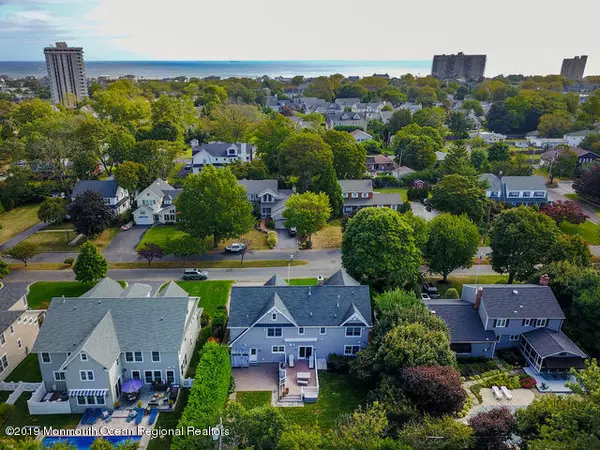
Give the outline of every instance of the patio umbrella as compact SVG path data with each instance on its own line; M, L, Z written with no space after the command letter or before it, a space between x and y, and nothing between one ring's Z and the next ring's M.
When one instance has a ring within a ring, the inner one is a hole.
M122 392L129 393L133 393L139 391L139 390L143 385L143 384L142 380L138 379L132 379L125 381L122 386Z

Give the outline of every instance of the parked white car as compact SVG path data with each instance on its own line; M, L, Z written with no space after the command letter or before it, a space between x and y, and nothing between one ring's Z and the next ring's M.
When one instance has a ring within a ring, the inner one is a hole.
M237 253L242 252L245 248L245 244L241 243L233 243L225 247L225 251L231 253Z

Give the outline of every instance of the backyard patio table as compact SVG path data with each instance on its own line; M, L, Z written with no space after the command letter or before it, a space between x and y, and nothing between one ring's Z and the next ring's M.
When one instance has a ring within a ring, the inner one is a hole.
M310 372L298 372L297 375L297 380L310 380Z

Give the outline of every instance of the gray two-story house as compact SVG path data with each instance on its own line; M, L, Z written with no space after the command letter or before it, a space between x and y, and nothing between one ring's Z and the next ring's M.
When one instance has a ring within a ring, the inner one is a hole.
M276 229L285 229L283 214L285 207L285 203L293 191L289 189L278 189L278 180L274 179L256 180L249 180L243 179L238 181L238 184L242 186L246 189L246 194L247 198L259 211L261 218L272 217Z
M547 189L544 177L538 176L506 176L487 173L479 176L479 181L485 184L486 197L491 200L504 203L513 206L525 205L544 204L548 202Z
M80 180L75 185L71 196L73 201L74 201L77 196L89 190L99 193L102 197L105 204L110 207L115 214L121 214L127 211L130 207L130 199L126 190L119 186L116 180Z
M30 411L77 413L89 408L111 408L121 397L122 384L129 379L140 379L149 388L157 384L181 384L192 357L200 326L200 318L202 309L198 307L198 298L190 296L172 281L159 293L152 298L150 286L136 283L124 289L116 281L106 278L80 298L53 298L33 349L37 353L43 381L43 391L34 393L36 405L30 404ZM43 402L61 402L60 411Z
M326 280L320 279L318 286L290 286L277 274L262 286L246 287L233 287L231 291L229 328L232 367L246 367L256 364L302 360L326 360L330 354L355 355L368 344L369 331L372 326L370 296L368 286L361 285L341 269Z
M476 356L492 358L496 350L514 347L519 349L536 372L567 372L571 367L582 368L587 357L561 330L565 316L550 287L546 285L548 279L543 277L541 285L464 285L461 300L426 300L427 307L446 322L451 332L451 348L460 356L467 357Z

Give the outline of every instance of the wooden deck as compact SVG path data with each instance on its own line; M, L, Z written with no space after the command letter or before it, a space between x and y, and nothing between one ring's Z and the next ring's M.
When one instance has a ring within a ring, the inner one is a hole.
M310 369L309 367L308 360L296 360L293 368L288 365L286 368L286 382L285 387L290 389L289 390L288 396L298 396L302 394L302 387L309 387L316 388L316 376L314 368ZM300 372L305 372L310 373L309 383L305 386L297 384L297 374Z

